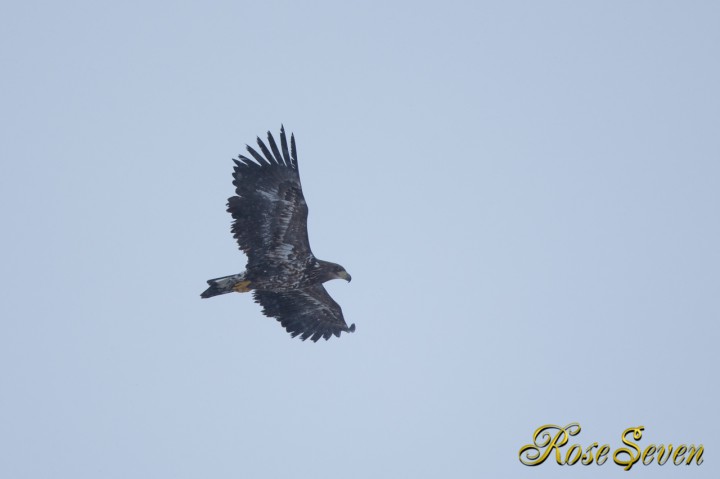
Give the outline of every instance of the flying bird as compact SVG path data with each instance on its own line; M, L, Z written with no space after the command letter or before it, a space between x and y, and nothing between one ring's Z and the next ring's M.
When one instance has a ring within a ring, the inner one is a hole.
M258 136L257 141L261 154L248 145L247 150L252 159L242 155L235 162L233 177L236 195L228 199L227 210L234 219L231 230L241 250L246 254L248 260L245 272L208 280L209 288L201 294L202 299L232 292L252 292L255 302L261 305L266 316L277 319L292 337L300 336L302 340L328 339L333 335L340 337L341 332L355 332L355 325L347 326L341 308L331 297L322 284L333 279L343 279L350 282L351 277L341 265L316 259L310 248L307 227L308 208L303 195L299 174L295 138L291 135L289 151L284 127L280 127L280 149L271 133L267 133L268 147Z

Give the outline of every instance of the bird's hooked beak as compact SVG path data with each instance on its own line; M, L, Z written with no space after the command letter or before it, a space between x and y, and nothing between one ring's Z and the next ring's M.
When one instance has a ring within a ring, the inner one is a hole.
M338 273L338 277L347 281L348 282L352 281L351 280L351 275L349 274L345 271L342 271Z

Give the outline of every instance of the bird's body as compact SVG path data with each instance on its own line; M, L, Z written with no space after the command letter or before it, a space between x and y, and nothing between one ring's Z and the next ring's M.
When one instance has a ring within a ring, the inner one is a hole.
M263 313L278 320L292 336L315 341L345 332L354 332L354 324L348 327L343 317L341 308L329 295L321 283L333 279L351 280L350 276L342 266L315 258L309 246L307 227L308 209L304 199L300 182L294 136L291 136L291 151L289 151L284 129L281 128L281 153L272 135L268 132L269 149L261 140L257 139L262 155L248 145L247 150L255 161L242 155L237 159L233 175L236 195L228 199L228 210L234 219L232 232L240 247L248 257L246 272L208 280L209 288L200 296L206 298L231 292L253 292L255 301L263 306Z

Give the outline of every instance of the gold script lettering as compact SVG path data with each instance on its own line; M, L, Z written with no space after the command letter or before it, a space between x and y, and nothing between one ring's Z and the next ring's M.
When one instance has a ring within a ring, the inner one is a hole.
M667 451L664 444L660 444L658 451L658 456L657 461L659 465L664 465L670 457L670 456L672 452L673 448L672 444L668 444L668 446ZM665 456L666 451L667 452L667 456Z
M598 447L598 443L594 442L593 444L587 447L586 452L587 453L583 454L581 464L586 465L592 464L593 460L593 449Z
M519 459L524 465L531 466L536 466L542 464L554 449L557 464L563 465L562 455L559 448L567 444L569 437L577 435L581 429L579 423L571 423L564 427L553 425L546 425L542 426L535 431L533 435L533 444L528 444L522 447L519 452ZM555 432L554 436L551 432Z
M603 465L607 460L607 458L608 453L609 455L610 449L609 445L605 444L599 448L596 458L596 464L599 465Z
M645 466L651 464L654 459L653 455L656 451L656 447L654 444L650 444L644 451L642 455L642 462Z
M687 449L686 446L681 444L677 448L674 455L673 463L676 465L680 465L684 460L684 455Z
M628 435L632 435L633 440L640 440L642 437L643 426L639 426L634 428L629 428L624 431L622 435L622 442L627 445L632 447L636 451L636 455L628 448L620 448L616 450L613 456L614 462L618 465L623 466L626 471L630 470L633 465L640 459L641 455L639 446L627 438ZM619 456L627 454L627 459L620 458Z
M691 464L694 456L696 459L696 464L699 465L703 462L702 456L703 454L704 448L702 444L696 449L694 444L691 444L688 449L688 457L686 462L686 466L687 465Z

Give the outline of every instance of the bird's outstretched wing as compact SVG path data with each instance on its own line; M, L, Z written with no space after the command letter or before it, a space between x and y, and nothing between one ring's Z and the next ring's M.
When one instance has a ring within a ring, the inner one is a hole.
M255 301L263 307L263 312L266 316L276 318L281 324L293 337L300 336L302 340L310 339L316 341L321 338L328 339L333 335L340 337L340 332L355 332L355 323L348 327L344 319L341 308L331 297L321 283L308 288L283 292L253 291Z
M281 128L280 149L269 131L268 140L270 148L258 137L257 142L262 154L247 145L247 150L255 161L242 155L235 162L233 183L236 188L236 195L228 199L228 210L234 219L232 232L240 247L248 257L248 269L260 266L270 275L274 269L293 263L305 262L312 254L309 243L307 229L308 208L303 195L299 176L294 136L291 136L291 147L289 152L285 131Z

